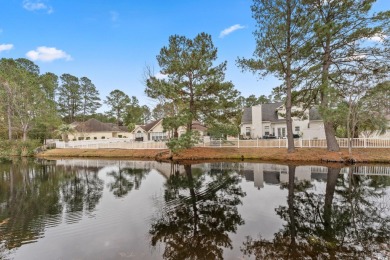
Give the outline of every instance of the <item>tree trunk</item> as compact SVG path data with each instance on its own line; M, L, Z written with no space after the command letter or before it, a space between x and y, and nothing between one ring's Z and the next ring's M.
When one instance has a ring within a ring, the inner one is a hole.
M23 126L23 141L26 141L27 139L27 128L26 130Z
M289 173L288 194L288 211L290 223L290 239L291 237L290 245L291 255L289 255L293 258L296 257L296 238L297 234L296 227L296 221L294 211L294 200L295 178L295 174L296 166L292 165L288 165Z
M328 94L330 88L329 83L329 73L331 62L331 36L329 32L326 35L326 39L324 43L323 49L324 53L323 54L321 78L320 97L321 101L320 106L325 110L329 109L329 92ZM340 149L335 136L335 132L333 123L330 118L324 117L324 127L327 144L328 151L339 151ZM330 24L332 22L331 17L327 16L326 19L326 24Z
M340 149L336 139L335 132L333 124L333 122L327 122L325 119L324 122L324 127L328 151L339 151Z
M291 45L291 9L291 2L288 0L287 3L287 57L286 74L286 78L285 78L287 90L286 103L286 117L287 135L288 149L288 153L291 153L295 151L293 135L292 124L291 110L292 106L292 94L291 67L292 52Z
M330 168L329 166L328 171L326 189L323 218L324 232L324 240L331 245L337 244L337 240L335 232L335 228L332 224L332 205L335 191L338 177L341 169L339 168ZM331 247L327 249L330 250L329 254L331 259L336 259L334 249L335 248Z
M197 198L196 193L194 187L194 183L192 173L191 165L184 165L185 171L188 179L188 183L190 184L189 192L190 190L191 201L193 212L193 233L194 237L196 237L198 232L198 223L199 219L197 205Z
M11 117L12 115L11 106L8 100L7 109L7 115L8 131L8 136L9 140L12 140L12 121Z
M8 132L8 136L9 140L12 140L12 97L13 99L12 94L11 88L7 82L5 84L4 82L4 87L8 95L7 104L7 116Z

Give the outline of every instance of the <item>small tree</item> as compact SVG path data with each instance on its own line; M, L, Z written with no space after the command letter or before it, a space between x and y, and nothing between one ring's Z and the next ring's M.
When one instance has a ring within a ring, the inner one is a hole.
M75 130L71 125L67 124L63 124L58 127L58 129L54 132L57 134L61 136L62 140L63 140L67 143L69 140L69 139L68 135L74 133L75 131Z

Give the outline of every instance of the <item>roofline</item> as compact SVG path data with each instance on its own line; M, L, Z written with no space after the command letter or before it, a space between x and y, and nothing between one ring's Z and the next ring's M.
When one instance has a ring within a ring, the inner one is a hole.
M150 132L151 131L164 119L162 118L157 121L159 122L155 122L157 123L150 129L148 129L150 130L146 132Z

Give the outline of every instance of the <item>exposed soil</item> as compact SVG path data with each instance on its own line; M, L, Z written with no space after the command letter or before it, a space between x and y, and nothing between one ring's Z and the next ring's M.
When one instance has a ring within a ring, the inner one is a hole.
M343 149L338 152L330 152L325 149L317 148L297 148L294 153L287 153L287 149L283 148L209 148L197 147L180 152L178 155L172 155L168 150L158 149L141 149L137 150L119 149L55 149L46 151L37 155L37 157L44 158L82 157L97 158L117 158L155 160L168 161L168 160L181 161L234 160L243 160L288 162L290 163L295 162L306 163L311 162L362 163L390 163L390 148L368 148L354 149L351 158L348 154L348 149Z

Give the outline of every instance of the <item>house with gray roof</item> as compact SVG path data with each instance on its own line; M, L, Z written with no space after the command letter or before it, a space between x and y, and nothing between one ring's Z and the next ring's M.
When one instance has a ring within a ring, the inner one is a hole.
M276 102L274 103L263 104L244 108L240 128L240 134L245 139L268 138L286 138L287 134L286 119L285 120L286 110L284 102ZM293 120L293 134L301 137L305 139L321 139L325 138L325 133L322 120L316 108L312 108L308 110L303 110L303 108L298 106L292 106Z
M92 118L84 122L75 122L71 123L71 125L75 131L68 135L70 140L94 140L101 139L122 138L131 138L132 136L128 130L126 126L118 126L112 123L104 123Z

